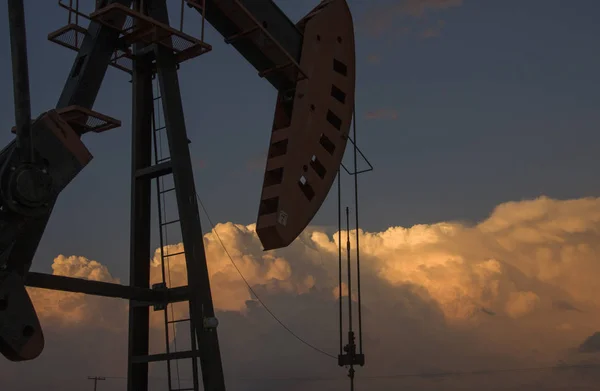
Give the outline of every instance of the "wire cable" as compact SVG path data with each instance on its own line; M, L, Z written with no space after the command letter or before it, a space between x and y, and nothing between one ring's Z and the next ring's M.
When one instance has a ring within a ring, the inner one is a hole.
M600 368L600 364L575 364L571 365L562 365L533 367L513 368L504 368L484 370L455 371L428 373L412 373L363 376L363 380L395 379L419 377L425 378L430 377L455 376L473 376L490 375L503 373L526 372L531 372L551 370L589 369L596 369ZM320 377L316 376L300 378L296 377L239 377L235 376L230 378L237 380L262 381L266 380L289 381L323 381L340 380L342 377ZM102 376L108 379L128 379L124 376ZM149 378L159 380L167 380L163 377L158 377L149 375ZM192 378L181 378L185 381L190 381Z
M342 241L341 232L342 231L341 224L341 171L338 167L338 176L337 180L338 190L337 198L338 204L337 203L338 221L338 286L339 294L338 298L339 306L339 354L342 355L343 353L343 306L342 299L343 295L342 288L342 248L341 239Z
M337 357L311 344L299 336L293 331L277 317L263 301L249 283L235 262L224 244L215 228L215 225L212 220L199 195L196 192L196 196L201 207L214 233L223 249L234 267L250 291L256 298L257 300L271 316L279 324L289 333L300 342L319 353L334 359L337 360Z
M358 319L358 330L359 350L360 354L363 354L362 323L362 306L361 283L360 254L359 229L359 197L358 172L357 151L358 147L357 134L357 128L356 121L357 123L356 110L356 104L354 101L353 112L353 135L354 143L353 141L354 180L355 217L356 241L356 257L357 279Z
M494 374L504 373L521 372L541 371L548 370L588 369L600 368L600 364L574 364L572 365L564 365L546 366L534 367L512 368L505 368L481 370L459 371L452 371L432 373L412 373L400 374L382 375L364 376L364 378L371 379L388 379L414 377L438 377L461 376L474 376Z

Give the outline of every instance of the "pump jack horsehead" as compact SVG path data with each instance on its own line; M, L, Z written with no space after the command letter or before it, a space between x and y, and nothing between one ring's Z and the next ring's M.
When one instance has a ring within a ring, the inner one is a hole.
M231 23L241 26L243 20L254 20L256 26L245 26L250 30L261 32L266 44L260 46L265 59L279 58L281 64L259 73L279 89L277 98L256 227L257 234L265 250L283 248L292 243L309 224L325 200L341 165L354 112L355 86L355 46L352 16L346 0L324 0L295 25L303 34L300 56L291 56L252 15L243 19L237 11L245 9L241 0L206 0L206 19L211 22L210 13L228 16ZM75 100L42 114L31 124L29 111L24 117L19 106L14 107L17 114L16 139L0 152L0 300L0 352L12 362L36 359L44 349L44 337L36 311L25 288L37 273L29 273L32 260L58 195L93 158L81 140L81 135L90 130L72 117L76 112L68 109L79 103ZM119 286L119 292L130 289L129 293L113 293L112 297L130 298L137 294L147 294L156 299L159 292L141 292L142 288ZM102 295L97 282L82 281L75 291ZM45 166L41 169L24 154L28 142L32 152ZM84 115L91 116L91 107L80 107ZM199 0L187 2L192 7L198 8ZM23 75L13 69L15 80ZM248 60L247 52L235 46ZM14 57L17 45L11 41Z
M340 167L346 146L353 114L355 94L355 46L352 16L345 0L322 2L296 25L303 31L304 39L298 73L298 82L291 90L281 91L278 95L257 223L257 233L265 250L275 249L287 246L293 242L309 224L325 200Z

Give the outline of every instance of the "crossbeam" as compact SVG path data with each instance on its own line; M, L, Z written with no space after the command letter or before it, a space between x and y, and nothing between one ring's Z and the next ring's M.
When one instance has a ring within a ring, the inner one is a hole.
M185 301L188 300L188 290L187 286L172 288L165 290L156 290L105 282L34 272L29 272L26 276L25 281L25 285L29 287L78 293L111 298L118 298L148 303L150 305L157 303L169 302L169 303Z

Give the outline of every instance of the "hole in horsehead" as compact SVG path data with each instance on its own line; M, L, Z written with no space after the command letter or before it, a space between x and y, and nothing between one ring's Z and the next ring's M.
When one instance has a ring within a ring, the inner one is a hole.
M276 213L279 205L279 200L278 196L273 198L267 199L261 201L259 209L259 214L261 215L265 215L269 214Z
M268 27L268 23L265 21L263 21L262 24L263 28L267 29Z
M8 305L8 300L9 296L8 295L4 295L4 296L0 298L0 311L4 311L7 309Z
M269 150L268 158L272 158L284 155L287 153L288 139L284 139L284 140L279 141L272 144Z
M337 37L337 42L340 43L342 43L342 37L340 36Z
M307 180L303 175L298 182L300 189L303 193L309 202L310 201L314 198L315 194L315 192L311 185L307 182Z
M22 335L25 337L29 337L33 336L34 332L35 331L33 327L29 325L26 325L22 330Z
M347 65L340 61L334 58L333 63L333 67L334 71L344 76L347 76Z
M306 165L303 166L303 170L304 172L308 171L308 166Z
M342 121L337 115L330 110L328 110L327 116L326 118L328 122L338 130L340 130L341 129Z
M283 168L281 167L266 172L264 180L264 186L266 187L281 184L283 177Z
M318 158L314 155L313 156L310 163L310 164L313 169L321 179L324 179L327 171L325 167Z
M316 108L314 104L311 104L310 106L310 110L313 111L315 111Z
M320 141L321 146L331 155L333 155L335 151L335 145L325 134L321 134Z
M321 36L319 35L316 36L318 42L319 41L321 40Z
M345 92L344 92L336 86L334 85L332 85L331 92L331 96L340 102L340 103L345 104L346 94Z

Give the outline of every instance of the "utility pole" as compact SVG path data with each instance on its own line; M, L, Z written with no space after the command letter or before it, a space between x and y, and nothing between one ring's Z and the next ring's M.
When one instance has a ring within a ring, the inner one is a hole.
M102 381L107 379L104 377L94 377L88 376L88 380L93 380L94 382L94 391L97 391L97 385L98 381Z

